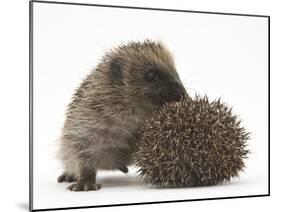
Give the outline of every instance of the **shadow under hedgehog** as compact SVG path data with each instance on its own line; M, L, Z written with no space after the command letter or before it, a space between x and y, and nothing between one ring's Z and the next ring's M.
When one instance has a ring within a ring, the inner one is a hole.
M138 134L139 128L143 125L144 121L151 117L153 111L160 109L166 103L179 101L181 97L186 95L186 91L182 83L176 70L172 55L162 43L149 40L141 42L131 42L122 45L107 52L95 69L89 74L76 91L71 102L68 107L65 121L60 142L60 147L59 156L64 165L64 173L58 177L58 182L75 182L67 188L72 191L80 191L97 190L102 187L96 183L96 176L97 170L114 170L118 169L125 173L129 172L127 166L133 163L131 154L132 155L140 138Z

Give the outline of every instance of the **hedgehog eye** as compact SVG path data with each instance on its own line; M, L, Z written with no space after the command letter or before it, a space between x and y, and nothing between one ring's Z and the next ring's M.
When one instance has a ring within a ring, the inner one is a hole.
M150 71L145 74L145 79L146 81L150 81L150 82L158 80L158 76L155 71Z

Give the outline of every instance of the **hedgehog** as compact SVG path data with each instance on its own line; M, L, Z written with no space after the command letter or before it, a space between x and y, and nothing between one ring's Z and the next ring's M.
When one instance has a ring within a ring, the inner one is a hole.
M179 101L165 104L161 110L154 112L151 119L146 120L141 130L142 135L141 140L137 145L137 149L133 156L136 161L136 165L139 175L145 184L151 185L157 187L180 187L203 186L219 184L230 180L231 178L239 176L239 172L244 170L245 166L244 159L248 157L247 141L249 140L250 135L245 128L241 126L241 122L237 116L232 114L232 110L226 104L222 103L220 99L211 101L205 96L201 97L197 95L193 99L188 96L183 98Z
M135 150L136 145L140 139L139 129L143 124L145 120L151 117L153 111L157 110L167 103L178 101L187 94L177 72L171 52L161 42L157 41L146 40L141 42L130 42L121 45L106 52L104 56L96 67L84 80L75 92L71 102L68 106L65 120L60 141L59 156L64 166L64 172L57 178L58 182L74 182L67 188L71 191L80 191L99 190L102 186L96 182L96 175L98 170L119 170L125 173L129 172L127 166L133 163L132 154Z

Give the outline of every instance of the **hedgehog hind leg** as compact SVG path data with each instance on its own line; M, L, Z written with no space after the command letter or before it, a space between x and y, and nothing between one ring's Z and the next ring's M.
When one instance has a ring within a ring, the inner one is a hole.
M62 161L63 161L64 169L63 173L62 174L58 176L57 181L59 183L65 182L69 183L78 181L79 177L79 163L75 156L69 157L69 154L68 157L64 157Z
M78 179L74 174L70 174L66 172L64 172L64 173L60 175L57 179L58 183L67 182L67 183L74 182L78 181Z

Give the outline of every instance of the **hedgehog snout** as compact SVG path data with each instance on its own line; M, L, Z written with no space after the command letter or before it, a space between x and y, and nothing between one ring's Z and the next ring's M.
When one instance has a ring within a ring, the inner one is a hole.
M186 92L184 87L178 83L170 83L172 84L168 85L168 92L167 90L168 99L167 97L168 102L179 101L182 97L186 95Z
M162 90L161 88L160 94L159 92L161 104L167 103L180 101L181 98L187 95L184 87L178 83L173 82L171 83L170 83L165 87Z

